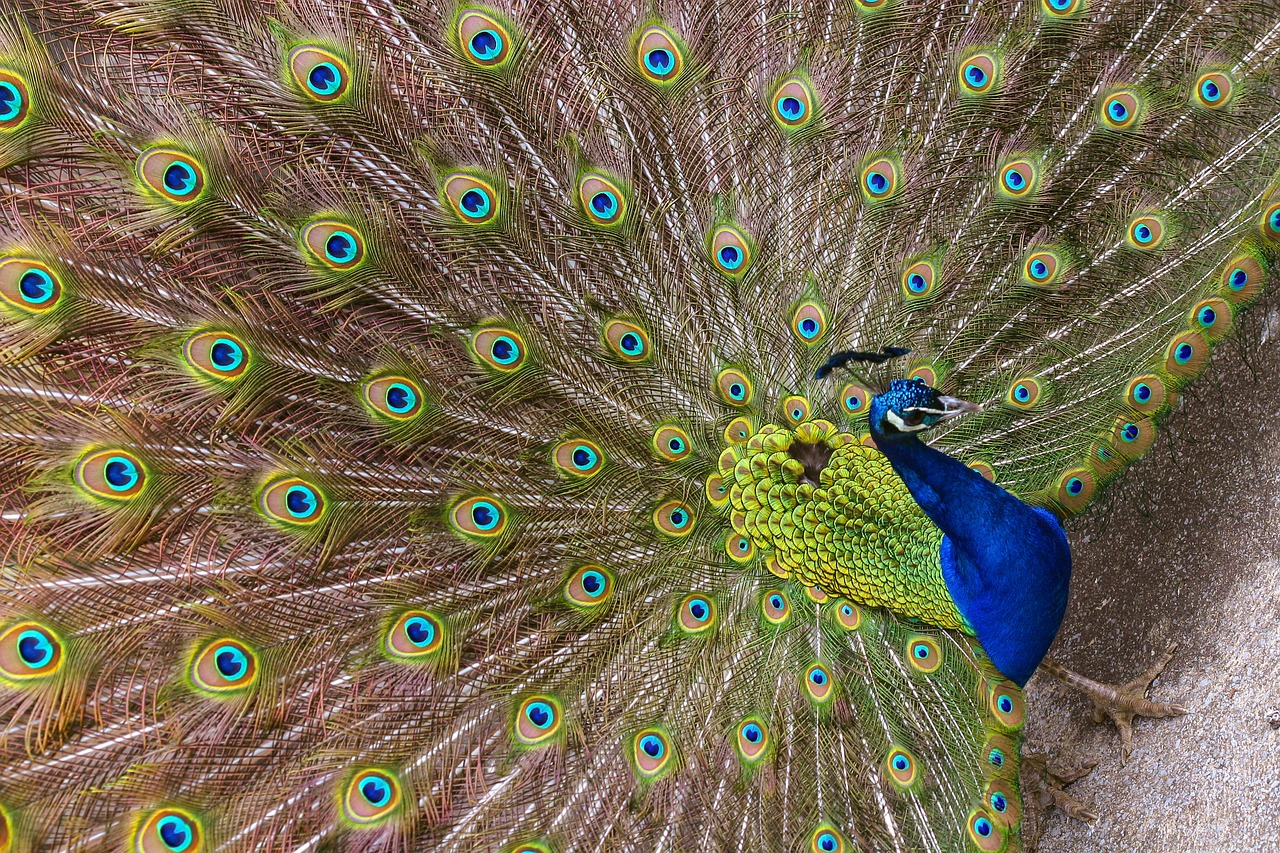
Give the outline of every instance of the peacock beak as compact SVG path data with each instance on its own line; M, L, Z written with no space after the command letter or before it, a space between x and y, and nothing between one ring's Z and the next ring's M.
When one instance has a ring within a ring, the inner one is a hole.
M944 405L944 413L939 417L942 419L952 418L964 414L981 412L983 409L982 405L973 403L949 396L942 396L937 399Z

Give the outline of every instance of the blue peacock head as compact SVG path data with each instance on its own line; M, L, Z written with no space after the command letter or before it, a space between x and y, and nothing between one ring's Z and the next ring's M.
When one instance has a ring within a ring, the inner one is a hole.
M943 394L920 379L894 379L887 390L872 399L869 410L869 416L872 435L877 442L898 439L928 430L945 420L970 412L981 411L981 406Z

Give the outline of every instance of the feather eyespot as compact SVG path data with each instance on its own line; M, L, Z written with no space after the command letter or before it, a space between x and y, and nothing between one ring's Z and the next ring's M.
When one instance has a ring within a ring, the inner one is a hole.
M1160 411L1165 405L1168 394L1163 382L1156 374L1149 374L1135 377L1128 383L1125 393L1125 402L1138 413L1150 415Z
M926 385L937 388L940 384L940 378L938 370L932 365L924 364L912 368L907 377L908 379L922 382Z
M559 703L554 697L539 695L525 699L519 706L515 715L514 732L517 740L524 746L542 746L552 741L562 729L563 713Z
M643 730L635 735L632 742L632 758L636 773L644 779L655 779L671 768L674 750L666 733L659 729L651 728Z
M909 265L902 275L901 280L901 288L903 295L908 303L923 300L934 294L937 277L937 271L935 265L929 261L919 261Z
M367 409L378 417L396 423L404 423L412 420L422 413L424 408L424 395L422 387L415 381L402 375L391 374L378 376L362 383L360 391L362 401Z
M870 395L867 389L852 383L845 386L841 392L841 405L847 414L853 416L861 416L866 414L869 405Z
M196 650L192 656L189 672L192 685L202 692L218 695L242 691L250 687L256 682L259 670L257 655L250 647L239 641L228 638L221 638L208 643Z
M793 334L803 343L809 345L817 343L822 337L827 327L827 318L826 313L821 305L813 301L806 301L799 304L793 313L791 327Z
M814 830L810 837L810 843L811 853L846 853L850 848L844 836L834 826L824 823Z
M45 314L58 306L62 299L64 290L60 275L50 266L30 258L11 257L0 260L0 296L7 305L26 315Z
M1035 287L1051 287L1057 282L1062 264L1061 259L1055 251L1047 249L1042 249L1031 253L1023 264L1023 280Z
M995 54L989 51L980 51L972 55L960 64L958 73L959 81L964 92L973 95L982 95L989 94L995 88L999 72L998 62Z
M754 425L750 419L742 416L733 419L726 427L723 436L728 443L736 445L745 443L755 432Z
M603 331L603 341L612 354L624 362L632 364L648 360L652 355L652 346L647 333L639 326L634 323L617 319L606 322Z
M1219 71L1212 71L1200 75L1196 82L1194 92L1194 102L1199 106L1212 110L1221 109L1230 103L1234 94L1234 84L1231 78L1227 73Z
M1138 124L1141 117L1142 101L1137 92L1127 89L1120 89L1104 95L1100 102L1099 113L1099 121L1104 128L1121 131L1134 129Z
M200 820L190 812L175 808L162 808L154 811L139 823L133 837L132 853L199 853L203 848L203 830Z
M1236 305L1243 305L1253 300L1261 291L1265 276L1263 268L1258 259L1252 255L1242 255L1231 260L1224 268L1221 279L1220 294Z
M390 625L384 637L384 649L389 656L402 660L415 661L434 654L442 648L445 637L445 628L439 617L429 612L420 610L410 610L399 615Z
M615 226L623 223L627 209L627 200L623 190L618 184L598 173L586 173L578 181L578 197L584 212L589 220L594 224L602 226Z
M261 512L271 520L290 526L306 527L318 523L325 517L328 502L323 492L318 486L296 477L287 477L267 483L259 494L258 505Z
M461 222L468 225L478 225L490 223L497 217L500 207L499 197L492 184L468 173L456 172L446 176L443 181L443 192L452 210Z
M802 396L792 395L783 399L779 407L783 415L791 424L800 424L808 420L811 410L808 400Z
M384 821L399 807L402 795L399 780L388 771L377 769L368 769L355 773L347 785L342 798L342 811L347 820L359 826L373 825Z
M451 510L448 517L451 527L457 532L465 536L486 539L497 537L506 530L508 519L508 514L504 507L493 497L473 497L461 501Z
M1165 238L1165 224L1160 217L1152 215L1143 215L1132 220L1126 232L1127 241L1132 247L1144 251L1154 250L1162 244Z
M560 442L553 451L553 462L561 472L572 477L583 478L593 477L603 469L605 456L596 443L583 439Z
M687 536L693 531L695 524L695 517L692 511L682 500L671 500L663 503L653 512L653 523L659 532L668 536L677 538Z
M722 400L732 406L745 406L750 403L753 395L753 387L746 374L735 368L724 368L717 374L716 387Z
M221 382L234 382L244 376L250 364L250 351L246 343L239 337L229 332L209 331L193 334L183 344L183 355L187 363L200 377Z
M1220 298L1209 298L1199 302L1190 310L1190 324L1199 331L1210 341L1216 341L1229 333L1232 327L1233 317L1230 305L1224 300Z
M503 374L510 374L519 370L525 365L527 353L525 343L522 337L511 329L495 327L474 330L470 343L470 348L478 360L485 366Z
M922 673L931 674L936 672L941 666L943 662L943 655L940 646L930 637L918 636L909 641L907 645L907 658L912 667Z
M681 76L684 65L684 51L671 33L663 27L655 25L647 28L640 34L637 44L636 59L639 72L645 79L658 84L670 84Z
M894 0L856 0L857 11L866 12L878 11L888 7Z
M31 105L28 85L22 77L11 71L0 68L0 132L8 132L17 129L29 117Z
M128 451L121 449L107 449L87 452L76 464L73 474L75 484L83 491L91 496L117 502L129 501L139 496L145 488L148 481L148 472L141 459Z
M491 14L475 9L461 11L457 19L457 35L463 57L472 64L485 69L496 69L501 67L511 58L513 43L511 30Z
M784 130L792 132L802 129L813 121L816 109L816 102L812 88L807 79L800 75L793 75L781 81L774 89L770 97L771 114L775 122Z
M1025 721L1025 705L1021 689L1010 683L994 683L990 690L988 700L988 709L999 726L1006 730L1015 731L1021 729Z
M1045 390L1041 381L1034 377L1027 376L1016 379L1011 385L1005 397L1005 402L1016 409L1027 410L1035 408L1043 399Z
M1030 197L1037 185L1039 177L1039 170L1030 159L1018 158L1005 163L998 171L997 182L997 190L1003 197L1016 200L1021 200Z
M1085 468L1078 468L1068 471L1060 476L1055 487L1054 496L1057 503L1064 509L1072 513L1080 511L1092 500L1097 488L1096 481L1092 472Z
M757 549L751 539L745 535L732 532L726 537L725 544L726 553L735 563L744 564L750 562L755 558Z
M682 429L673 425L665 425L660 427L655 431L652 441L652 449L663 459L670 462L676 462L687 458L692 452L691 442L687 433Z
M195 158L183 152L168 148L152 148L144 152L138 160L137 175L153 193L174 204L188 204L199 199L205 190L206 180L204 169Z
M1198 376L1207 364L1210 353L1210 347L1204 336L1199 331L1188 331L1176 335L1167 346L1164 364L1164 369L1168 374L1181 380L1187 380Z
M897 193L900 176L900 167L894 158L886 156L875 156L860 171L860 188L865 199L870 202L878 202L891 198Z
M60 669L64 660L64 644L52 629L33 621L23 621L12 625L0 633L0 681L18 683L51 675Z
M598 565L587 565L578 569L570 578L565 588L565 594L571 604L587 608L592 608L602 604L608 600L613 592L615 582L612 573Z
M1280 202L1270 204L1265 210L1262 217L1260 226L1263 236L1273 241L1280 240Z
M550 847L539 842L524 842L510 848L510 853L553 853Z
M994 822L985 809L977 809L970 814L966 825L967 835L980 851L987 853L993 853L1002 849L1005 844L1005 832L1003 827Z
M821 705L830 701L834 695L834 687L832 675L826 667L819 663L813 663L805 671L802 678L802 686L807 696L814 702Z
M684 633L695 634L704 632L713 627L716 621L716 609L713 601L708 597L696 593L685 597L677 608L677 624Z
M714 507L721 508L729 501L730 488L724 476L718 473L708 475L705 484L705 493L708 500ZM732 548L729 552L732 556Z
M996 778L989 782L984 792L985 808L989 809L989 816L997 823L1005 827L1013 827L1019 824L1021 816L1021 803L1016 789L1008 782L1002 779Z
M840 627L847 631L854 631L860 627L862 620L862 612L858 606L841 598L837 603L835 610L835 618Z
M365 241L361 233L351 225L342 222L321 219L310 222L301 230L301 242L310 258L325 268L345 272L358 268L366 256Z
M303 95L312 100L322 103L334 103L342 100L349 90L351 79L351 72L347 63L333 52L315 45L303 45L293 48L288 57L288 66L293 80Z
M761 605L764 618L771 624L778 625L785 623L789 618L791 609L788 597L782 590L773 590L765 593L762 599Z
M735 745L740 758L747 763L756 763L765 757L771 744L769 730L762 720L756 717L749 717L738 724Z
M736 278L744 275L750 267L752 259L752 249L746 235L736 227L728 225L720 225L713 230L710 240L710 253L712 261L720 272L728 276Z
M904 789L914 786L920 777L920 769L919 762L913 754L901 746L894 746L889 751L886 757L884 767L891 781L897 786Z
M996 478L995 470L991 464L984 460L978 459L974 459L966 462L967 467L979 473L985 479L989 482L995 483Z
M1049 16L1053 18L1065 18L1075 15L1083 9L1085 4L1085 0L1042 0L1042 9Z

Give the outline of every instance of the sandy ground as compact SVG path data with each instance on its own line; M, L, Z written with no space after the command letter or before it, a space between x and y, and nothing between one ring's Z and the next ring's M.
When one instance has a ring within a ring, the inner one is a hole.
M1110 724L1093 724L1087 702L1041 673L1029 684L1029 746L1070 762L1099 761L1093 773L1066 789L1101 816L1092 826L1056 813L1046 819L1040 853L1091 851L1280 851L1280 730L1269 726L1267 714L1280 712L1280 299L1273 298L1244 316L1240 334L1217 352L1208 373L1189 393L1154 450L1104 496L1100 505L1070 528L1075 555L1072 596L1063 629L1051 653L1067 666L1101 681L1123 682L1143 671L1171 640L1181 643L1176 657L1150 693L1153 699L1183 703L1192 713L1172 720L1140 721L1135 728L1135 749L1127 765L1120 765L1119 740Z

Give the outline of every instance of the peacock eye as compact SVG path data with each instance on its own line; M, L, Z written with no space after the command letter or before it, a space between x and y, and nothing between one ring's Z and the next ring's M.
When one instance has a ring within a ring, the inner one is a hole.
M924 421L926 416L924 412L917 410L908 411L903 419L904 424L911 426L916 426L921 425Z

